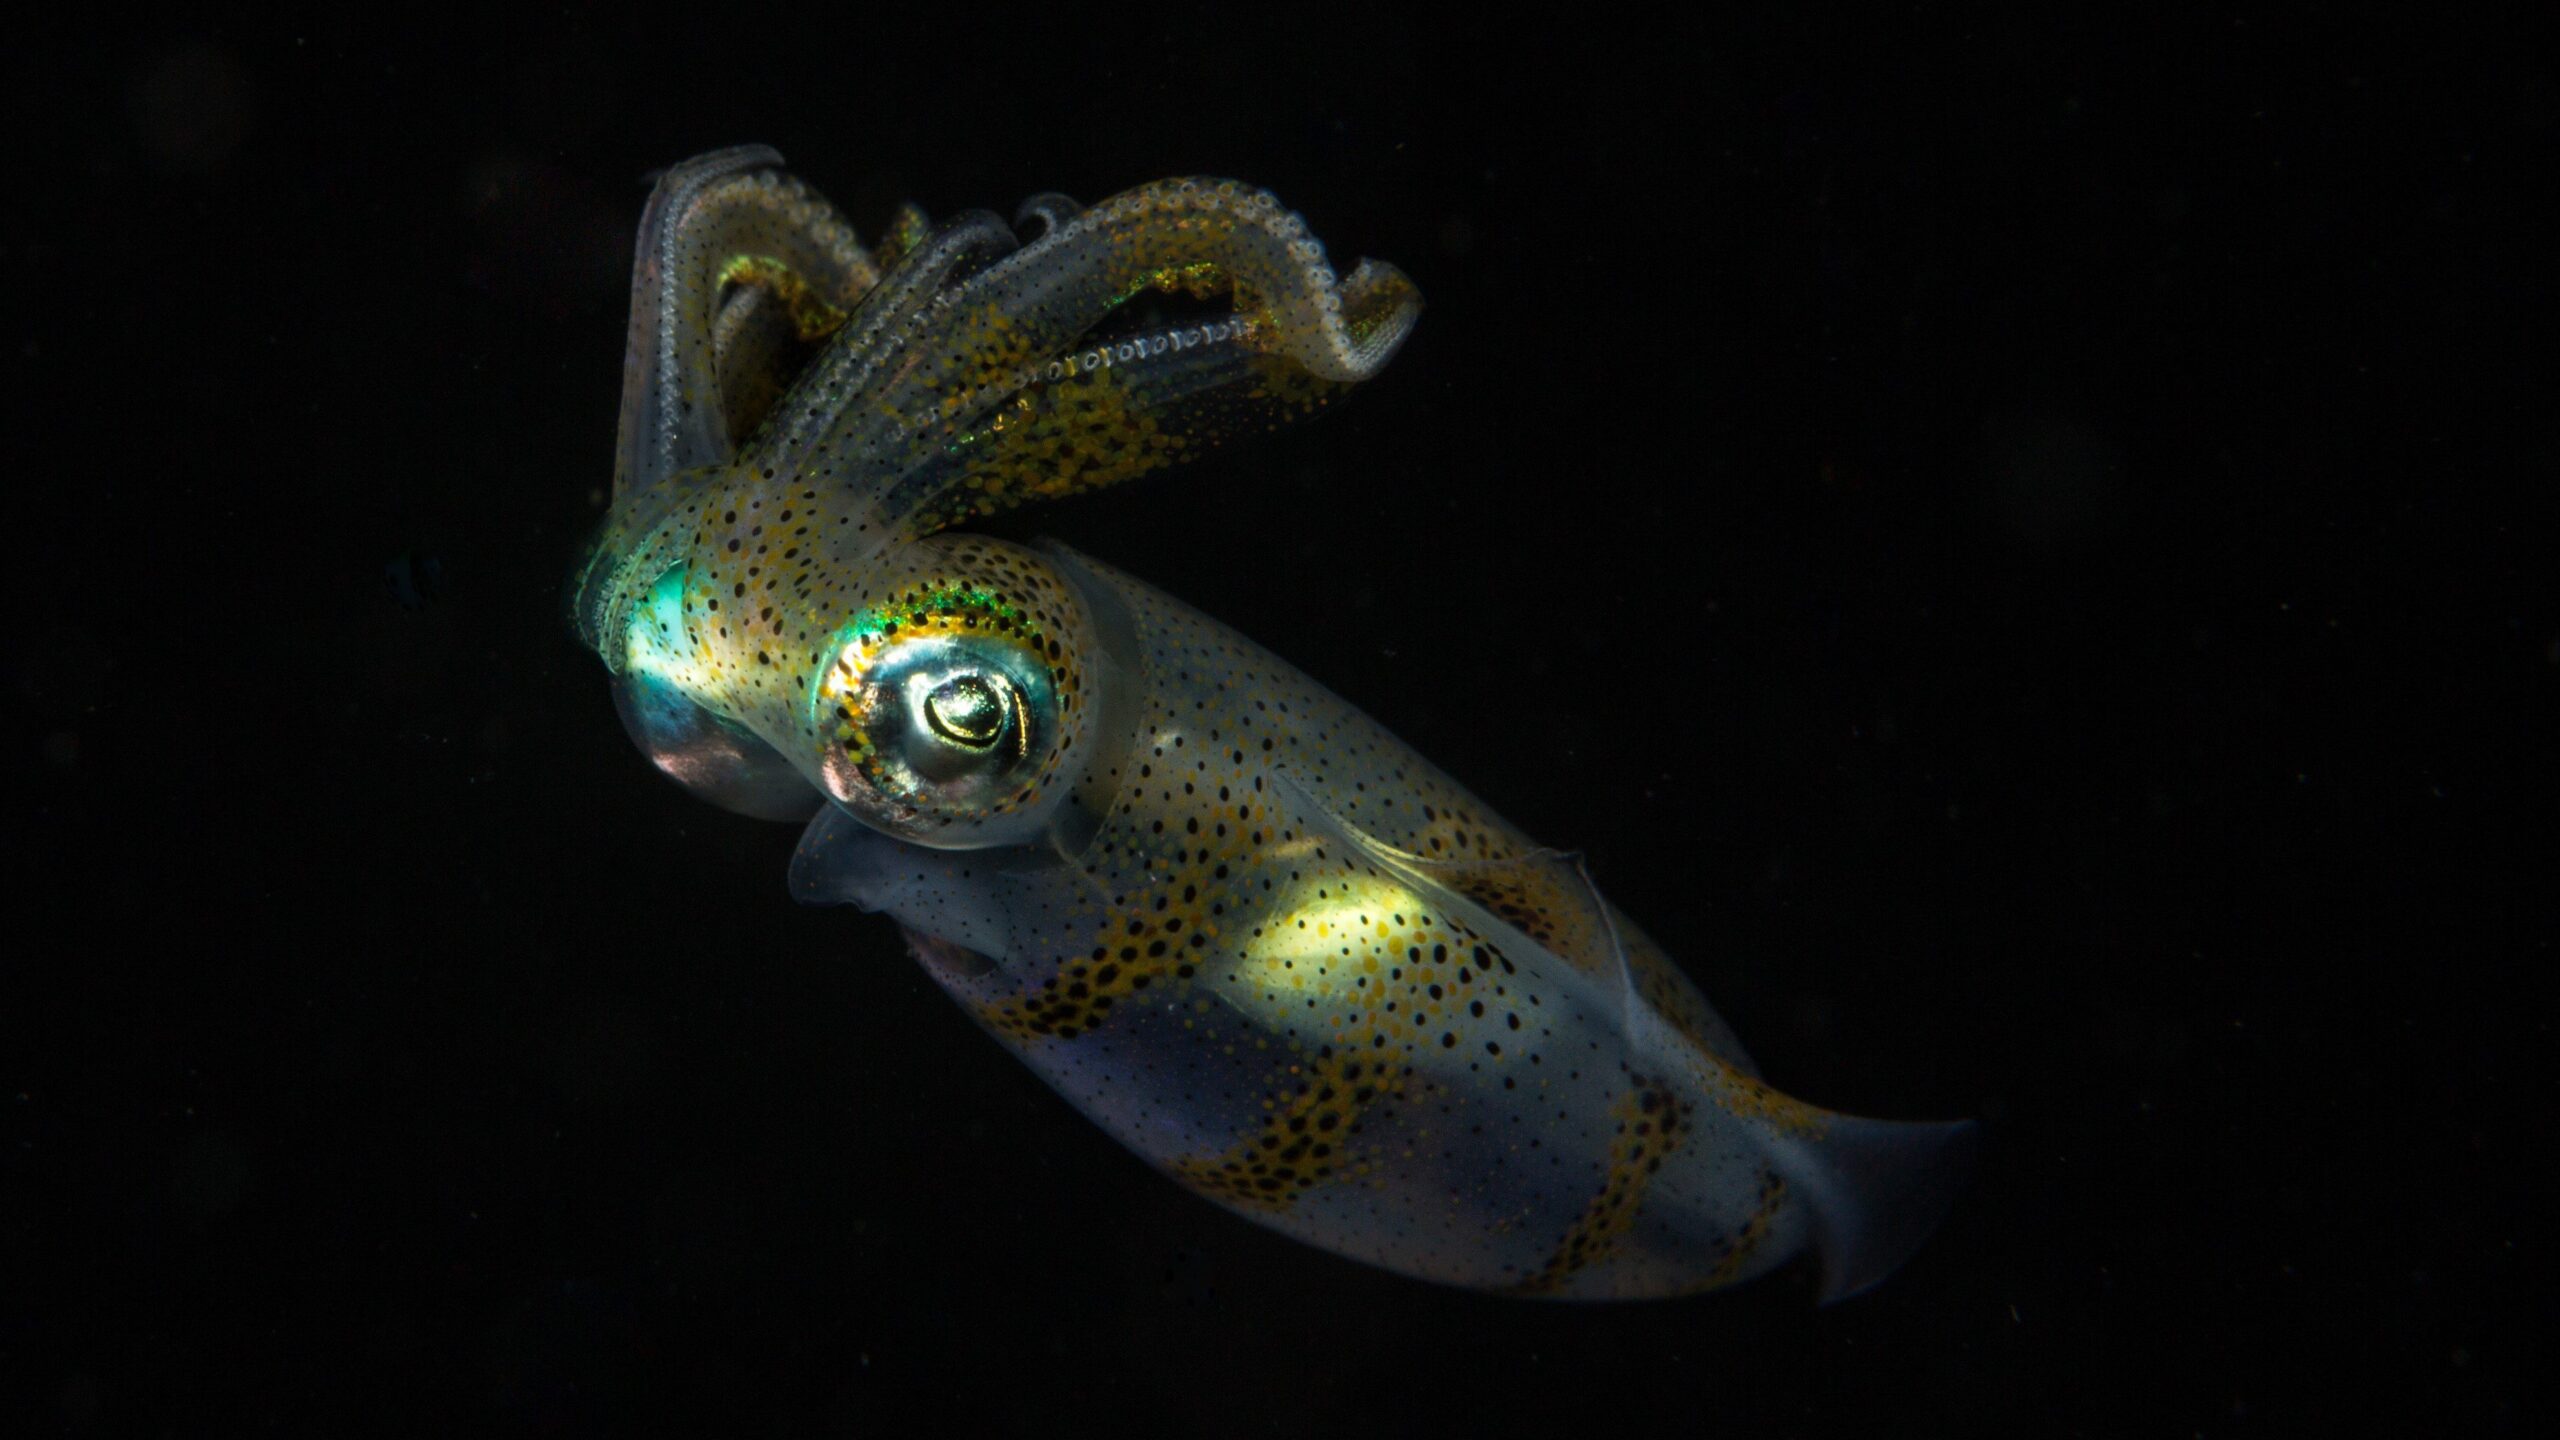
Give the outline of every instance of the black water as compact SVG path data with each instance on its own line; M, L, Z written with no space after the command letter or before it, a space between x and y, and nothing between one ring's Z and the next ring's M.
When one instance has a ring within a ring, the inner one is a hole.
M2553 1315L2551 1239L2525 1176L2551 1125L2549 771L2560 648L2550 575L2553 71L2517 34L2251 7L2147 25L1969 29L1953 16L1515 28L1296 11L1066 21L835 9L638 31L549 15L408 32L146 21L15 43L1 63L22 157L0 232L6 270L10 927L0 974L0 1401L12 1434L461 1432L1431 1434L2311 1434L2373 1421L2489 1435L2535 1429ZM1063 536L1241 627L1370 710L1535 832L1568 846L1689 965L1783 1087L1845 1110L1989 1122L1982 1171L1939 1237L1881 1291L1826 1311L1801 1272L1701 1300L1622 1308L1539 1307L1412 1285L1295 1247L1187 1197L1091 1130L943 1000L878 922L789 903L790 831L706 811L643 767L558 605L609 472L631 236L651 168L742 140L769 141L866 227L909 197L936 213L1205 171L1269 185L1332 246L1405 267L1431 307L1388 375L1312 427L998 528Z

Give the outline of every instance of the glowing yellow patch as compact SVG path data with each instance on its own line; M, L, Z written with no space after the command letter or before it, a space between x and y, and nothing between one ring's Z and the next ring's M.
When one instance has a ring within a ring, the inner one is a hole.
M1315 896L1273 917L1248 947L1239 979L1267 994L1324 1000L1348 998L1364 988L1363 979L1376 973L1375 950L1397 938L1389 917L1414 915L1424 909L1424 899L1400 884L1363 875L1333 876Z

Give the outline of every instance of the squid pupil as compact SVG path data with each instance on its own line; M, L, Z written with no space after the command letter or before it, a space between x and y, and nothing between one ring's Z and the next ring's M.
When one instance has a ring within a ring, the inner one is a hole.
M938 737L974 749L985 749L995 744L1004 734L1007 708L997 686L984 676L964 675L945 681L927 696L924 708L928 725Z

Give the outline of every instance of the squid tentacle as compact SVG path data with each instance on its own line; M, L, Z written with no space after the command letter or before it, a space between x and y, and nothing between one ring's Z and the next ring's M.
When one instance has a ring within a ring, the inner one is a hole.
M1034 242L1051 235L1083 213L1084 207L1070 197L1058 192L1041 192L1028 197L1017 206L1012 223L1018 232L1033 220L1039 222L1040 228L1037 234L1024 236L1026 243Z
M1019 502L1123 480L1200 450L1198 442L1304 414L1345 386L1374 376L1401 343L1420 311L1418 291L1394 267L1367 261L1340 279L1301 220L1264 193L1227 181L1159 181L1072 213L1063 197L1035 196L1023 209L1046 233L932 295L911 329L861 337L816 375L775 459L866 488L885 531L909 534ZM1094 343L1093 330L1126 304L1150 291L1229 303L1228 316ZM987 446L1011 426L1027 443ZM830 421L821 435L803 425L817 414Z
M880 279L877 264L831 205L801 181L778 171L783 158L767 146L741 146L696 158L661 175L643 216L634 271L614 494L644 492L683 470L728 462L736 450L732 422L746 392L760 385L778 391L786 358L773 350L754 321L760 311L781 308L801 333L826 326L810 317L848 308Z
M818 452L840 415L869 391L884 368L912 363L908 352L940 320L953 284L1016 248L1013 230L991 212L969 210L904 249L896 266L874 287L828 348L804 373L777 410L774 421L739 461L779 473L801 471L850 479L849 473L829 466Z

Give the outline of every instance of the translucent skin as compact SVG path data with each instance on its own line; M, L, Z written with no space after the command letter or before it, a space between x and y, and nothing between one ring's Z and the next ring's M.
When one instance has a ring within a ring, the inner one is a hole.
M1872 1285L1918 1245L1956 1191L1970 1127L1863 1121L1771 1091L1694 985L1560 853L1536 845L1375 723L1260 647L1136 580L1061 547L1030 549L953 531L972 516L1133 478L1314 409L1386 363L1420 309L1404 276L1369 262L1339 280L1295 216L1232 182L1159 182L1082 211L1055 195L1025 205L1026 240L982 213L933 229L909 211L877 256L766 151L739 149L693 160L662 177L642 227L613 514L579 586L579 624L616 673L632 735L665 771L716 804L776 817L816 808L793 868L801 898L889 913L942 988L1088 1116L1182 1184L1236 1212L1330 1251L1434 1281L1527 1295L1616 1299L1686 1293L1754 1276L1815 1245L1832 1297ZM1131 326L1133 300L1192 306L1184 317Z

